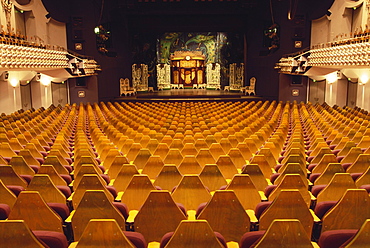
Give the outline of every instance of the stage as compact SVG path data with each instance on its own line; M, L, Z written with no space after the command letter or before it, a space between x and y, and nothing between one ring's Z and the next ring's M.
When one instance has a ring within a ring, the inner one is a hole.
M123 96L114 98L114 101L122 102L131 101L140 101L144 102L149 101L255 101L266 100L260 96L247 96L241 92L236 92L220 90L193 89L172 89L168 90L149 92L140 92L135 95L131 96Z

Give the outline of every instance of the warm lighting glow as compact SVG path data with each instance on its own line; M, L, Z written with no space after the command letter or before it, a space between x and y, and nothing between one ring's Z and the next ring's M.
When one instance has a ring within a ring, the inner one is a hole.
M49 76L42 74L41 73L40 83L45 86L49 86L51 83L51 78Z
M361 85L365 85L369 80L369 75L367 74L363 74L359 77L360 81L359 84Z
M15 88L16 87L18 86L19 82L20 81L15 78L12 78L10 81L10 85Z
M326 77L326 80L328 84L332 84L336 82L337 80L337 72L333 72L333 73L328 74L324 77Z
M95 34L99 34L100 32L100 28L98 26L94 28L94 32Z

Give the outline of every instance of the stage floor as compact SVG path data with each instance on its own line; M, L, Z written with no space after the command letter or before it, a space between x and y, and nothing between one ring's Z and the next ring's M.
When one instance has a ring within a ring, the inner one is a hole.
M172 90L167 90L151 92L139 93L133 96L128 96L116 97L113 101L247 101L264 100L261 96L247 96L240 92L233 92L221 90L192 89L170 89Z

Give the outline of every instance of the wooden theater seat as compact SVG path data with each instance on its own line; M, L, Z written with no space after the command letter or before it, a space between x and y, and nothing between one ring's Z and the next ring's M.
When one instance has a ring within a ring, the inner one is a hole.
M121 230L125 230L125 219L123 215L119 212L113 204L113 198L107 194L102 190L88 190L84 192L79 205L75 207L75 211L72 212L71 215L67 221L72 223L73 232L74 236L74 241L79 241L86 227L91 219L114 219L118 224Z
M361 225L365 222L365 220L370 218L370 198L366 190L362 189L348 189L343 195L335 206L330 209L324 216L322 219L322 225L321 234L329 230L350 229L360 229Z
M255 210L256 207L258 203L265 199L263 192L259 192L253 183L253 182L250 176L246 174L236 174L226 188L226 190L233 190L240 201L245 210Z
M349 173L336 173L332 178L328 185L317 195L317 202L328 201L338 201L348 189L355 189L357 188L352 178Z
M182 179L182 176L178 169L176 165L164 165L155 180L153 184L156 186L158 186L163 189L171 191L175 186L177 186Z
M107 188L106 187L106 183L102 178L95 174L84 174L80 182L76 187L74 191L68 200L72 202L73 208L76 209L78 205L79 205L81 201L83 196L87 190L103 190L107 195L111 195ZM113 200L113 195L112 197L112 202Z
M6 187L6 186L2 181L0 178L0 204L4 204L8 205L11 210L12 208L15 203L17 198L15 194L10 190Z
M231 179L234 175L238 173L238 171L230 156L228 155L220 155L217 160L216 163L219 169L225 178L226 179Z
M122 192L118 192L118 196L117 196L116 200L124 203L129 207L130 211L135 210L139 210L141 206L142 206L149 194L151 190L155 190L156 189L150 180L150 178L146 175L134 175L124 191Z
M306 233L310 238L313 230L314 221L314 217L308 207L299 191L295 189L285 190L285 189L280 191L278 195L271 204L262 214L260 218L259 223L260 230L267 230L271 223L276 219L297 219L301 222L304 227Z
M185 155L183 159L179 165L178 164L178 168L179 172L183 175L188 174L198 174L202 171L202 167L199 164L195 156L196 155Z
M135 248L135 247L126 236L120 227L115 219L91 219L84 230L79 240L70 244L69 248L95 247L127 248Z
M268 228L267 230L261 238L255 245L254 247L259 248L264 248L293 247L304 247L311 248L318 247L316 243L310 241L310 236L305 234L305 229L301 222L297 219L275 219ZM241 243L241 248L245 247Z
M206 220L183 220L179 225L165 247L168 248L190 248L188 247L197 248L211 247L214 248L224 248L224 247L217 238L214 232Z
M249 175L253 183L258 191L264 191L267 186L268 186L268 182L262 172L258 164L248 164L243 168L242 173L242 174L246 174Z
M0 238L1 246L5 248L24 247L27 243L27 247L42 248L46 248L35 236L27 225L25 220L0 220Z
M213 230L222 234L227 242L233 241L238 242L243 234L250 230L250 219L248 215L235 193L231 190L220 190L216 191L210 200L198 216L197 219L203 219L207 221Z
M51 231L63 233L62 220L47 204L41 196L37 191L22 191L18 197L16 202L13 207L8 218L10 220L24 220L27 224L30 229L34 231L36 230L41 231Z
M171 194L167 191L162 191L154 190L150 192L150 193L134 219L134 225L135 231L142 233L148 242L154 242L152 241L160 242L162 236L168 232L174 231L179 224L182 220L186 220L186 217L182 210L178 207L172 198Z
M201 148L196 156L198 162L202 168L207 164L215 164L216 160L214 158L212 154L208 148Z
M27 191L35 191L39 192L39 193L46 203L61 203L66 204L66 197L56 186L47 174L36 174L32 179L27 189Z
M187 210L196 210L199 205L204 202L208 202L211 197L210 193L205 187L198 175L184 175L181 181L172 194L173 199L178 203L182 203Z

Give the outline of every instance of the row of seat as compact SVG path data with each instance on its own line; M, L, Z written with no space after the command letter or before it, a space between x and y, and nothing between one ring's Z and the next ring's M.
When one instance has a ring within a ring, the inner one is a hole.
M195 211L202 202L210 202L212 194L203 186L207 184L205 174L215 171L209 179L219 178L223 180L222 184L228 184L227 188L236 194L237 190L235 186L241 184L254 186L246 195L250 196L257 191L256 203L247 207L242 206L244 210L254 209L263 198L258 192L266 189L265 194L273 201L281 190L285 188L289 189L293 188L297 189L306 196L306 208L313 207L311 199L314 199L308 190L311 186L307 178L311 173L306 168L318 161L323 169L325 161L322 162L325 153L317 131L318 123L312 120L321 120L315 117L320 111L325 114L326 109L333 111L327 105L322 108L318 106L260 102L244 104L240 108L240 114L250 108L258 114L251 119L249 124L235 125L233 121L226 121L205 119L206 126L203 131L199 128L187 129L189 135L193 134L193 142L189 139L182 143L183 147L193 147L197 155L182 155L183 148L168 148L167 153L160 153L163 157L159 155L152 155L150 150L140 143L146 134L152 140L157 140L158 145L154 152L155 153L160 143L169 146L182 146L180 141L184 141L187 135L181 137L181 129L171 127L172 123L186 123L185 118L193 124L200 123L187 112L187 105L177 104L180 109L179 118L183 108L185 119L172 120L170 125L166 122L158 124L161 128L151 129L151 122L142 122L142 127L137 125L140 119L123 124L127 117L118 114L131 107L140 108L133 104L120 108L120 104L99 104L56 109L56 113L66 118L57 124L63 123L63 127L56 137L56 131L50 142L52 144L50 152L55 145L60 144L59 153L65 152L64 156L54 156L47 153L43 164L40 169L51 162L53 158L58 157L56 164L62 159L70 159L70 161L57 168L64 168L64 173L69 174L74 178L72 189L74 192L71 198L73 209L77 210L86 189L76 195L77 191L82 181L84 185L89 186L94 182L103 185L103 190L109 182L115 188L119 188L116 200L120 200L128 205L130 209L138 211L152 190L156 190L155 183L162 173L170 172L178 178L171 196L177 202L183 203L188 210ZM219 141L228 139L231 147L226 155L223 146L211 137L221 132L227 127L227 132L223 132L222 137L218 135ZM198 161L199 165L193 175L179 172L182 164L187 169L194 166ZM199 163L198 155L208 150L212 162ZM199 197L198 202L194 202L189 193L189 187L203 193L194 195L204 195L208 198ZM213 142L204 142L204 147L197 150L195 143L207 137ZM239 111L239 104L227 107L231 103L220 104L226 109ZM210 152L218 144L222 152L215 155ZM238 156L248 165L241 169L242 163L234 162ZM144 175L151 170L154 166L157 173L149 177ZM148 160L156 160L159 164L147 167ZM6 132L20 128L13 126L4 126ZM174 160L166 159L171 152L175 153ZM339 157L332 152L336 160L331 164L338 165ZM272 182L277 184L269 186L270 194L265 187ZM342 197L344 190L337 194L337 200ZM6 163L17 158L13 155ZM248 174L244 176L237 174L241 172ZM119 180L120 175L127 180ZM111 188L107 195L115 191ZM234 237L226 240L239 240ZM122 148L118 146L121 138ZM210 191L214 191L218 187L213 187ZM16 168L15 163L9 167ZM141 111L145 113L145 105ZM330 172L322 175L330 176ZM341 173L335 177L343 177ZM237 196L240 203L242 197ZM197 107L202 104L192 104ZM259 120L257 115L263 115ZM216 128L222 122L222 127ZM109 176L104 178L104 172ZM82 170L81 177L77 176ZM175 178L173 175L166 178ZM136 216L133 223L136 225ZM331 192L325 194L332 196ZM239 229L244 232L249 230ZM162 187L161 183L156 185ZM130 199L134 200L132 205ZM217 104L207 104L212 106ZM331 176L336 174L331 172ZM172 187L167 189L172 191ZM72 203L74 198L76 203ZM230 154L231 149L234 153ZM93 187L89 189L98 189Z

